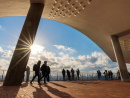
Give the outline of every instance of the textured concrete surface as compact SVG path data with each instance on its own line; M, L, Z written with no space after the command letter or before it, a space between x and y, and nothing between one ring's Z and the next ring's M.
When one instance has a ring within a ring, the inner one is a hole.
M2 83L0 83L0 98L130 98L130 82L112 81L53 81L46 84L44 84L39 86L37 82L34 82L31 86L29 83L25 83L25 82L20 86L12 86L6 87L8 86L2 86Z

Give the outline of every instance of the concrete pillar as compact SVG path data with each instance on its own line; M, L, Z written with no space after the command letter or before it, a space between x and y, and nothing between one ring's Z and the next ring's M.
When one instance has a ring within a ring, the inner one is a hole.
M31 5L28 13L24 24L19 38L17 44L11 61L3 84L5 86L10 86L21 85L22 82L24 77L24 74L26 67L30 54L31 50L30 51L30 46L32 45L35 38L36 33L39 23L43 10L44 6L44 4L38 3L31 3Z
M121 76L121 80L124 81L130 81L130 79L127 68L125 63L125 59L124 59L122 51L120 45L118 38L118 36L116 36L112 35L111 38L111 39L113 46L114 51L116 59L116 60L118 63Z

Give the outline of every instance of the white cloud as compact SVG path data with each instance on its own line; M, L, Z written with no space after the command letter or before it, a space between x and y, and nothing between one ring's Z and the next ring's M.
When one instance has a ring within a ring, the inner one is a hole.
M48 65L52 67L51 68L56 71L57 70L61 71L62 67L63 68L67 69L74 68L75 71L76 69L80 68L80 70L90 72L94 71L96 73L97 69L98 70L104 71L105 69L110 70L114 69L112 70L115 72L116 72L118 68L117 63L113 63L108 57L108 56L103 53L99 52L96 52L96 51L89 55L80 55L77 57L73 57L68 54L63 53L65 52L59 52L60 56L57 56L55 53L46 51L47 50L43 50L42 53L40 53L36 55L31 55L30 59L29 63L30 61L29 65L33 66L34 63L37 63L38 60L41 60L43 65L43 63L46 59L48 61Z
M5 51L1 48L3 47L0 47L0 52L1 52Z
M89 55L80 55L77 57L73 57L69 54L65 52L60 52L56 54L56 53L46 51L44 46L43 45L40 49L40 52L37 52L37 54L31 54L29 59L28 66L30 66L31 70L32 70L33 65L37 63L38 60L41 60L43 65L45 60L48 61L48 65L53 69L51 70L60 71L61 71L62 68L69 69L74 68L75 71L78 68L83 71L89 72L93 72L92 71L96 73L97 69L98 70L104 71L105 69L109 70L113 70L111 71L116 72L118 69L117 63L113 63L108 57L106 54L100 52L96 52L96 51ZM2 57L5 57L10 58L12 55L12 51L10 50L3 50L1 47L0 50L1 51L5 54L2 55ZM3 64L6 65L7 68L9 64L9 61L5 59L0 60L3 62L5 61L7 63ZM61 49L65 51L67 51L70 49L63 47L61 48L58 49ZM10 49L14 49L10 47L14 47L9 45ZM6 68L2 65L1 63L2 68ZM58 46L54 46L56 47L58 48ZM129 68L130 70L130 67L128 67ZM65 49L67 50L64 50Z
M11 58L13 53L12 52L11 50L5 50L3 55L1 57Z
M118 71L113 68L117 68L116 69L118 68L117 63L112 62L108 57L108 56L103 53L98 52L94 52L90 55L88 55L84 56L86 55L81 56L77 56L79 57L75 60L78 61L80 64L80 69L88 72L95 71L96 73L96 70L102 70L102 71L107 69L108 70L113 70L114 72Z
M65 55L64 52L60 52L60 54L59 52L60 56L64 56Z
M5 59L0 59L0 69L4 69L7 70L9 65L10 61Z
M8 45L8 48L14 51L15 47L15 46Z
M68 51L68 52L72 53L76 52L76 50L66 46L60 45L53 45L58 49L60 49L64 51Z

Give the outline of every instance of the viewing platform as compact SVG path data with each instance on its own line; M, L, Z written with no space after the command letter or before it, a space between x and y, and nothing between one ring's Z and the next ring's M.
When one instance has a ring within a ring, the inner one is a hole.
M108 81L110 80L106 81L51 81L46 84L38 85L37 81L36 83L35 81L32 85L29 83L23 82L21 86L2 86L2 82L0 82L0 98L130 98L130 82L122 82L119 80Z

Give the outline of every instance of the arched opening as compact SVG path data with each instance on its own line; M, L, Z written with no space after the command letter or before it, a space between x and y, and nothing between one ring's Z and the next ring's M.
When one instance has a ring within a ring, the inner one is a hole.
M117 64L112 62L102 50L93 42L86 36L80 32L64 24L54 21L47 19L41 19L41 20L37 33L34 43L34 46L32 46L32 52L31 54L27 65L30 66L31 72L33 66L38 60L42 60L42 64L46 59L48 62L48 64L51 68L53 73L54 72L57 76L57 71L60 76L62 68L69 69L74 68L74 70L78 69L79 68L83 73L86 77L88 74L96 74L97 69L102 71L107 70L111 70L115 73L118 69L118 68ZM0 18L3 22L1 24L1 63L4 65L1 65L1 69L7 70L9 64L13 53L13 50L16 44L17 40L19 36L19 32L20 32L25 19L25 17L3 17L1 18ZM6 72L5 70L4 75L5 77Z

